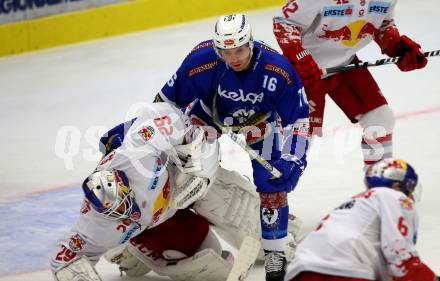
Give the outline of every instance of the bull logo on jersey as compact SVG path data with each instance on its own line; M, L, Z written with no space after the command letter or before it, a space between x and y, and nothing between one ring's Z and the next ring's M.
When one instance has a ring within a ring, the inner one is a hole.
M153 206L153 212L152 223L156 223L160 218L163 213L167 211L170 205L171 196L170 191L170 183L168 178L167 181L164 186L162 191L157 198Z
M219 85L218 88L218 94L222 97L235 101L246 102L250 102L253 104L257 103L257 102L261 103L262 102L264 97L264 93L263 92L259 94L253 93L249 93L245 94L243 90L244 89L238 89L238 92L234 92L230 91L230 92L221 89L221 85Z
M71 237L70 238L68 247L74 252L78 252L81 251L84 247L85 243L83 239L77 234L76 234Z
M153 127L149 126L143 126L138 132L142 138L146 141L149 141L154 135L155 131Z
M410 199L405 197L401 197L399 200L401 205L404 209L411 210L413 210L414 206L413 208L413 203Z
M374 37L378 30L373 24L365 20L357 20L345 26L341 27L337 29L331 29L326 25L324 23L322 30L322 34L317 37L328 40L332 40L336 42L340 42L344 45L348 47L353 47L357 45L362 40L368 37Z

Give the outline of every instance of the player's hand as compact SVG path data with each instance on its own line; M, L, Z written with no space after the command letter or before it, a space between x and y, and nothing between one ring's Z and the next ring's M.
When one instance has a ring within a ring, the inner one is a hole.
M426 66L427 60L423 53L419 44L413 41L409 38L404 35L400 37L400 40L396 47L396 55L401 57L397 63L399 69L404 72L422 68Z
M301 78L303 83L306 88L310 88L315 82L320 80L323 73L313 58L310 52L306 50L299 46L297 46L290 51L290 52L285 54L289 59L292 63L296 71Z
M292 191L296 186L300 177L302 174L306 166L302 161L290 161L283 159L279 159L277 160L269 160L268 162L281 172L282 176L279 178L273 178L272 174L265 169L258 169L258 171L254 171L254 178L255 184L259 190L267 192L279 192L283 191L288 192Z

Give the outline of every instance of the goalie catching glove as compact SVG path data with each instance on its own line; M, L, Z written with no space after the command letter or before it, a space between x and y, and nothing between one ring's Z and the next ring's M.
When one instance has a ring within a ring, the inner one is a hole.
M191 130L185 137L187 144L179 145L175 147L178 159L174 158L175 167L170 167L173 177L172 206L177 209L183 209L205 196L215 179L219 166L219 147L217 139L211 141L207 140L205 133L201 128L194 126Z

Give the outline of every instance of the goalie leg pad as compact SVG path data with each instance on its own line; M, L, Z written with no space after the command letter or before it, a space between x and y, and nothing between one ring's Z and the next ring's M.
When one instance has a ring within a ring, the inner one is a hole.
M125 272L127 276L134 277L142 276L148 273L151 269L149 268L142 262L128 251L127 244L125 244L118 247L110 250L105 253L104 257L108 262L113 263L119 265L119 269L121 272Z
M293 260L299 240L300 240L299 235L302 225L302 220L298 217L291 214L289 214L288 223L288 230L287 243L285 251L286 259L289 262Z
M194 204L193 207L196 212L207 219L220 237L230 244L238 249L246 236L250 236L256 239L261 239L260 214L260 198L255 186L247 179L234 171L230 171L220 167L217 173L216 180L205 197ZM288 261L292 260L295 252L302 221L297 216L289 215L288 220L288 229L287 244L285 252ZM260 261L264 259L264 254L262 250L259 256Z
M192 256L174 263L168 263L163 260L156 260L148 254L143 253L137 248L129 244L128 250L137 258L154 271L160 275L167 276L176 281L207 281L205 280L219 281L226 280L232 267L231 263L224 259L212 249L205 249L196 253L196 254Z
M85 257L77 257L71 262L62 267L55 272L55 280L58 281L103 281L99 276L94 268L90 263Z
M234 247L239 248L245 236L250 236L259 239L261 236L261 230L259 220L259 213L260 199L255 186L248 180L236 172L227 170L220 167L217 173L215 181L204 198L198 201L193 205L193 209L200 215L204 217L211 223L218 234L226 241Z

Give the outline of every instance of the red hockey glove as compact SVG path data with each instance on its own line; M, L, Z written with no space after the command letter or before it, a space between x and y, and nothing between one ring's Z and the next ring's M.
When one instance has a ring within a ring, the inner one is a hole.
M404 35L400 37L400 41L396 46L396 50L395 54L401 57L397 63L399 69L404 72L422 68L426 66L427 60L423 53L419 44L413 41L409 38Z
M409 71L422 68L426 66L427 60L420 48L419 44L413 41L405 35L401 36L397 28L393 24L387 28L376 35L374 39L381 49L383 54L385 54L391 57L397 56L401 57L397 63L398 68L402 71Z
M308 88L313 86L314 82L320 80L323 73L313 58L310 52L304 49L301 46L297 45L292 48L286 53L284 53L293 64L299 76L300 76L305 87Z
M401 277L394 277L393 280L396 281L436 281L437 279L436 275L434 273L428 266L421 262L419 258L417 257L413 257L407 260L406 260L402 263L402 267L404 267L407 271L406 275L405 275Z

